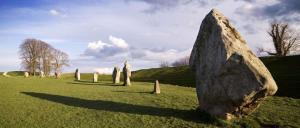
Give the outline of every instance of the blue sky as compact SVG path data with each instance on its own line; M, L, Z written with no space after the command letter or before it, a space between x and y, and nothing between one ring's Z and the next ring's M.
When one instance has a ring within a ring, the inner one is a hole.
M246 40L253 51L258 47L273 50L272 43L266 32L268 28L269 23L275 20L289 23L296 29L298 29L300 18L300 0L223 0L132 0L33 0L0 0L0 39L1 43L0 58L0 71L20 70L20 61L18 58L18 48L24 39L29 38L36 38L45 41L53 46L66 52L70 55L71 65L63 71L70 72L79 67L84 72L110 72L113 66L122 66L125 59L129 61L134 69L157 67L161 61L166 61L171 62L189 55L199 30L201 22L205 15L213 8L220 10L223 14L229 18L231 22L239 31Z

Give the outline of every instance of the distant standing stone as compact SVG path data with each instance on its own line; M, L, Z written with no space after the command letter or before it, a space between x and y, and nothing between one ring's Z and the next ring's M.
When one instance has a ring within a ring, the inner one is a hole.
M7 73L9 72L4 72L3 75L5 77L10 77Z
M234 27L229 22L229 20L218 11L213 9L203 20L195 43L191 55L189 63L191 67L196 73L196 90L199 103L199 108L209 113L209 114L230 119L233 117L238 117L249 114L257 108L260 102L267 96L274 95L277 90L277 86L271 74L260 60L250 49L247 45L245 41Z
M79 69L76 69L75 74L75 79L78 81L80 81L80 73Z
M45 77L45 75L43 71L40 72L40 77L43 78Z
M120 68L116 66L116 68L115 66L112 74L113 82L114 84L118 84L120 81L120 72L121 74Z
M24 77L27 77L25 78L29 77L29 73L28 72L24 72Z
M98 73L94 73L93 76L93 81L94 83L98 82Z
M58 79L60 78L61 74L59 72L55 72L55 78Z
M130 67L131 68L130 64L126 61L125 61L123 69L124 83L123 85L126 86L130 86L131 85L130 81L131 73Z
M160 94L160 87L159 82L160 81L156 80L154 85L154 89L153 93L156 94Z

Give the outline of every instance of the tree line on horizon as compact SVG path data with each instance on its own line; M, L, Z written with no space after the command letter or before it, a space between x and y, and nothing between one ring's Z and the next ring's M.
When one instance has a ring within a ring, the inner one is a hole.
M32 75L34 76L39 72L44 72L45 75L48 76L52 73L51 72L57 73L61 73L64 66L69 66L69 58L68 54L60 50L55 48L49 44L43 41L37 39L31 38L27 38L29 39L25 39L19 47L19 55L21 60L21 68L27 71Z

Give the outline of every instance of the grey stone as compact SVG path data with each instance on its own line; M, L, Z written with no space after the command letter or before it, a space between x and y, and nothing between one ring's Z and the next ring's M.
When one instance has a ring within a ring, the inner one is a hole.
M120 81L120 75L121 73L120 68L116 66L115 68L114 66L113 75L112 73L113 82L114 84L118 84Z
M3 76L6 77L10 77L8 74L8 72L3 72Z
M249 114L257 108L262 100L267 96L274 95L277 90L277 86L271 74L260 60L250 49L247 45L245 41L233 26L229 22L229 20L218 11L213 9L203 20L190 57L190 65L196 74L196 89L199 102L199 108L213 115L223 117L229 119L232 117L238 117Z
M40 77L43 78L45 77L45 75L43 71L40 71Z
M98 82L98 73L94 73L93 76L93 81L94 83Z
M131 71L130 68L131 68L130 64L126 61L125 61L123 69L124 83L123 85L126 86L130 86L131 84L130 79L131 75Z
M156 80L154 85L154 89L153 93L156 94L160 94L160 87L159 82L160 81Z
M59 72L55 72L55 78L58 79L62 76L61 75Z
M27 77L25 78L29 77L29 73L28 72L24 72L24 77Z
M78 81L80 81L80 73L79 69L76 69L75 74L75 79Z

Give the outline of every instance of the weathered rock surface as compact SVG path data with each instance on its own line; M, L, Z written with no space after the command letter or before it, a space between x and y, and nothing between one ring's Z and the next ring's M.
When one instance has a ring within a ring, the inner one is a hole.
M98 73L94 73L93 76L93 81L94 83L98 82Z
M75 79L78 81L80 81L80 73L79 69L76 69L75 74Z
M115 66L112 74L113 82L114 84L118 84L120 81L120 76L121 72L119 67L116 66L116 68Z
M247 45L245 41L237 31L221 13L214 9L203 19L198 35L191 54L190 65L196 73L196 89L199 102L199 108L213 115L224 117L229 117L240 116L248 114L257 108L261 100L267 96L275 94L277 90L277 86L270 73L261 61L254 54Z
M125 61L123 69L124 83L123 85L126 86L130 86L131 84L130 79L131 75L131 71L130 68L131 68L130 64L126 61Z
M29 77L29 73L28 72L24 72L24 77L27 77L25 78Z
M160 81L156 80L154 85L154 89L153 93L156 94L160 94L160 87L159 82Z

